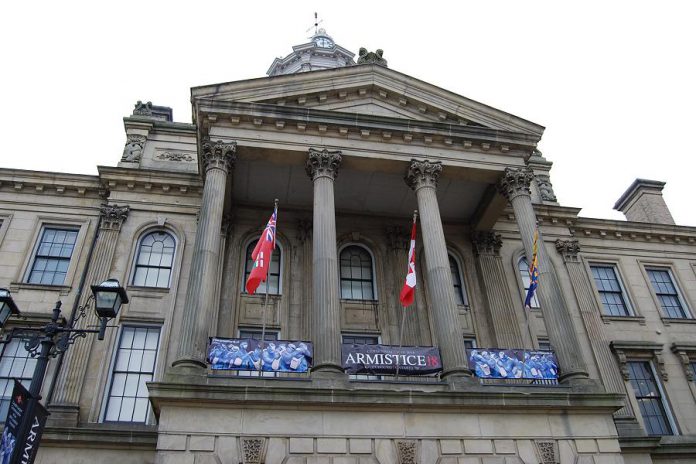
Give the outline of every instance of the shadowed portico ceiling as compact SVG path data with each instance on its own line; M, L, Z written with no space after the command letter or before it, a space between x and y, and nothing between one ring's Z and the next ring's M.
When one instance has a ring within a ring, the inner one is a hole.
M235 165L232 182L232 204L262 205L272 205L274 198L278 198L282 208L294 208L311 209L313 202L313 185L305 170L304 163L300 161L292 164L278 164L266 160L252 159L239 156ZM408 218L417 207L416 195L403 181L403 172L392 172L366 171L348 168L341 168L335 184L335 204L337 212L342 212ZM468 222L481 200L487 184L480 182L452 178L445 174L440 179L437 192L440 209L443 220ZM407 163L402 163L405 171Z

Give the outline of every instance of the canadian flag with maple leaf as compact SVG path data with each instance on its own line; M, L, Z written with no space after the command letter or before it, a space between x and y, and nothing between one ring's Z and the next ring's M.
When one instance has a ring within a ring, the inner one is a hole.
M417 280L415 267L416 257L415 249L416 233L416 215L414 213L408 258L408 266L405 281L400 293L400 301L403 306L407 307L413 304L415 296L415 289Z

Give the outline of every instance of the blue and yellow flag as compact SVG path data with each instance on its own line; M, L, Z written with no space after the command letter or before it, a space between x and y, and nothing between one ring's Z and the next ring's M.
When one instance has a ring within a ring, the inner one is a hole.
M539 275L538 262L538 258L537 254L538 250L538 230L535 230L533 245L532 259L529 270L530 278L530 283L525 300L525 308L531 308L531 302L535 292L538 286Z

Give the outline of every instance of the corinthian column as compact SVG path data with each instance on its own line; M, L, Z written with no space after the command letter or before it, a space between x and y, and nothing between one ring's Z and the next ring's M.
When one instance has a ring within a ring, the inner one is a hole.
M334 195L334 184L342 158L340 151L318 150L310 147L306 167L306 172L313 182L312 273L313 277L312 316L312 329L315 349L313 372L325 373L331 376L343 375L341 359L340 306L339 298Z
M236 143L213 142L205 139L202 144L201 156L205 178L202 201L198 223L185 304L183 314L177 358L173 365L193 368L204 367L210 322L217 306L215 298L217 286L216 282L219 278L218 269L221 240L220 230L222 225L226 180L235 160Z
M523 348L522 336L514 305L506 284L505 271L500 254L502 243L500 235L490 231L476 233L473 238L474 250L477 258L476 263L478 274L481 280L489 313L489 318L496 345L501 348Z
M412 160L404 177L407 185L415 191L417 199L426 260L426 281L430 292L437 339L443 362L443 377L471 376L466 359L458 312L455 300L451 273L442 223L436 193L436 186L442 171L442 164L438 162Z
M52 421L57 421L67 426L76 426L78 422L79 401L90 355L95 335L88 335L86 340L74 344L72 348L65 353L63 362L60 369L53 394L50 400L52 416ZM128 206L106 205L101 207L101 215L99 228L91 260L86 265L88 266L84 288L88 290L90 285L99 284L111 276L109 275L121 227L128 215L129 210ZM77 328L90 328L98 325L96 313L89 308L75 324ZM84 308L91 295L90 291L85 291L80 295L79 306Z
M577 240L564 240L558 239L555 243L556 249L562 256L577 300L584 325L589 336L593 355L597 364L602 381L606 390L612 393L626 394L625 382L622 378L610 348L609 340L605 336L603 330L604 325L600 315L600 311L584 266L579 258L580 246ZM630 402L626 402L624 407L614 413L614 417L622 419L634 417Z
M569 381L588 377L587 370L581 353L581 349L577 335L574 329L571 315L562 294L559 282L547 255L541 231L539 231L538 240L538 250L539 284L537 292L549 339L559 360L561 373L560 380ZM534 233L537 228L536 223L536 218L531 199L530 184L534 177L532 169L506 168L503 176L498 183L498 191L507 198L512 205L528 261L532 262Z

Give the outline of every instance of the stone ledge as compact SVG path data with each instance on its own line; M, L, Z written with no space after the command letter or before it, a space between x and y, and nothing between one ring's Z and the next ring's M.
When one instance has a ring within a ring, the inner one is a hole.
M74 447L78 445L87 448L134 449L155 450L157 442L157 426L153 425L132 424L128 423L119 425L109 424L91 424L74 427L61 427L47 426L41 439L42 444L58 447Z

